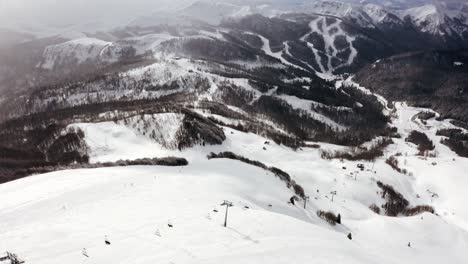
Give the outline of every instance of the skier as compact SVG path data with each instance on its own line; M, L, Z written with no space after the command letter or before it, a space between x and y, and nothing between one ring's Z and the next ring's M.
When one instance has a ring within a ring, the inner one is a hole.
M83 255L88 258L89 258L89 256L86 250L86 248L83 248L81 254L82 252L82 256Z
M106 234L105 239L105 244L107 245L111 245L110 241L108 239Z
M295 205L295 201L296 197L294 196L293 195L290 199L290 203L293 205Z
M341 216L339 213L336 219L336 223L341 224Z

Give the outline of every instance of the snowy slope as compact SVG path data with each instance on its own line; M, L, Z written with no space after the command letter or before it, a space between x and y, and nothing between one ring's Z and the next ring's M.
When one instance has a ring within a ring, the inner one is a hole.
M220 23L224 19L231 17L237 17L252 14L251 8L247 5L238 5L235 3L231 3L228 1L224 2L212 1L200 0L202 1L195 1L186 7L180 10L176 11L177 16L181 14L190 18L206 22L215 25Z
M310 22L309 26L311 30L310 32L301 38L301 41L306 42L308 47L312 50L316 61L320 68L320 72L330 74L334 71L345 66L351 65L354 61L358 53L356 49L354 48L353 43L356 39L356 37L347 35L341 27L342 22L338 20L331 24L328 24L325 17L321 17ZM319 53L324 53L316 49L312 43L306 41L309 35L317 33L323 37L326 54L326 59L324 62ZM347 46L343 48L336 48L337 38L344 38ZM349 50L349 54L347 60L343 60L338 58L337 55L340 52L345 52ZM333 65L332 62L337 59L340 61L338 65Z
M408 9L400 12L400 17L405 18L409 18L421 31L441 36L446 35L456 35L464 38L464 36L468 30L468 23L466 19L466 11L456 10L449 10L446 6L436 3L434 4L429 4Z
M87 61L95 61L100 59L105 49L111 45L112 43L93 38L78 38L63 43L46 47L43 54L44 59L41 65L42 68L52 70L55 66L63 64L74 63L79 64L83 63Z
M440 138L434 134L438 128L451 126L449 122L432 119L425 126L413 117L422 110L397 103L396 117L393 122L404 136L388 148L384 157L377 159L375 163L363 162L368 170L360 172L356 167L357 162L320 159L320 150L306 148L295 151L273 143L265 145L265 138L225 128L226 140L221 146L200 146L182 151L170 150L123 124L110 122L97 124L75 124L85 130L85 138L91 150L91 161L108 161L170 155L186 157L191 164L186 167L149 167L143 166L54 172L0 185L0 218L0 249L13 251L30 263L152 263L156 262L171 263L290 263L293 258L295 263L442 263L464 263L467 257L468 237L468 211L464 203L468 196L462 187L468 184L464 171L468 170L468 163L439 143ZM392 218L375 214L367 208L371 203L382 204L376 183L377 179L393 186L407 198L411 205L428 204L434 206L439 216L427 214L412 217ZM230 151L284 170L304 187L311 200L305 211L300 204L295 207L286 203L293 193L284 183L267 171L233 160L206 160L206 153ZM425 132L436 144L437 158L423 158L416 156L416 146L403 140L413 129ZM332 227L315 215L318 209L333 211L342 215L343 225ZM385 162L385 158L401 151L401 164L412 174L404 175L391 169ZM218 206L225 198L235 203L230 210L228 228L223 228L223 208ZM345 147L320 143L322 149L337 150ZM110 247L104 244L105 235L111 242ZM333 190L338 192L333 201L330 194ZM346 236L351 231L354 240L349 241ZM89 258L80 254L85 247ZM438 198L431 197L431 193L438 193ZM166 118L170 124L174 118Z
M296 261L305 262L314 260L324 264L333 259L338 262L345 254L351 263L368 263L370 258L356 244L348 241L344 235L308 223L307 217L302 209L291 206L285 202L291 194L280 181L258 169L240 163L220 160L201 163L187 168L162 168L140 167L97 170L81 170L48 174L2 186L2 247L13 249L29 263L103 263L152 263L157 262L172 263L257 263L261 260L273 263L285 263L294 256L300 257ZM223 208L219 205L225 198L233 201L235 206L230 209L229 228L223 228ZM331 249L339 247L343 254L331 254ZM107 234L112 246L106 246L103 241ZM16 189L22 189L30 195L19 194ZM80 253L85 247L89 258ZM246 204L252 209L243 209ZM175 226L169 229L168 222ZM268 204L273 204L272 208L268 210ZM28 210L26 216L21 210ZM212 212L216 208L220 213ZM306 250L315 247L314 251Z
M367 4L362 7L366 14L371 18L374 25L378 25L386 23L386 24L395 25L400 25L404 22L402 20L398 18L398 16L394 14L390 11L381 6L374 4Z
M105 62L109 63L118 61L124 55L125 49L131 48L135 51L135 55L142 55L146 52L156 52L159 48L161 44L172 39L177 38L167 33L161 33L157 34L147 34L140 36L130 37L124 38L116 42L109 42L94 38L79 38L55 45L47 46L43 53L43 60L40 65L42 68L51 70L58 66L65 65L78 65L87 62L99 63L100 62Z
M374 162L326 160L321 157L322 151L353 150L347 147L316 142L306 142L320 147L305 147L295 150L272 142L268 138L223 127L226 140L219 146L197 146L179 151L177 147L177 133L183 124L184 114L170 112L155 114L127 112L115 119L117 110L100 114L107 122L91 123L85 118L69 126L82 129L92 163L131 159L173 156L186 158L190 164L185 167L140 166L62 171L34 176L0 185L0 252L9 251L16 253L28 263L218 263L422 263L465 263L468 258L468 195L466 191L468 163L466 158L460 158L439 141L443 138L435 134L438 129L454 127L448 120L439 121L432 117L424 124L416 115L428 109L410 107L403 103L395 103L396 109L384 109L401 135ZM78 106L85 102L149 99L185 92L195 94L189 106L197 113L235 126L247 120L213 114L208 109L198 108L198 104L218 101L223 95L223 85L229 84L234 90L248 94L252 106L263 94L282 100L302 115L308 115L336 132L350 129L313 109L315 105L341 111L354 111L350 108L324 105L314 101L279 93L276 86L264 93L253 87L248 78L227 77L218 70L226 66L167 53L162 44L182 42L189 38L223 39L221 31L204 32L197 29L189 35L151 32L108 42L72 32L63 34L73 40L46 48L42 68L53 69L64 63L114 62L125 47L133 47L137 56L152 52L152 63L126 70L116 75L118 82L91 82L73 94L65 87L54 94L30 103L34 110L45 110L50 102L66 106ZM310 31L300 39L316 61L322 76L339 79L333 72L356 62L358 38L344 32L343 21L319 16L309 24ZM376 25L394 20L391 14L376 4L361 7L330 1L309 4L308 12L356 19L358 25L372 29ZM388 217L369 210L371 203L381 207L385 202L377 185L378 181L391 185L409 201L410 206L429 205L435 208L437 215L427 213L410 217ZM270 172L238 161L223 159L207 160L207 154L229 151L286 171L311 196L307 208L302 207L302 200L295 206L287 203L294 192ZM254 11L251 7L218 2L207 5L198 2L184 9L188 18L192 11L215 23L226 17L241 17ZM302 60L301 66L292 64L285 57L292 57L290 41L283 41L283 49L274 53L269 39L257 33L245 32L259 37L259 50L283 63L275 66L312 67ZM430 9L413 9L406 14L428 32L439 32L441 17ZM424 132L435 144L434 157L419 157L417 146L404 140L414 130ZM261 126L267 126L280 134L288 134L283 127L259 116L250 115L237 107L225 106ZM341 213L343 225L331 226L315 214L319 210ZM188 22L177 19L144 17L133 25L168 21L177 26ZM219 204L225 199L232 201L228 229L221 226L224 220L223 208ZM306 39L316 32L324 39L325 54ZM392 155L408 173L397 172L384 162ZM252 68L264 66L265 62L258 55L255 61L230 61L239 64L246 63ZM345 50L350 54L336 64L332 59ZM355 85L351 78L337 82L337 88L342 84ZM340 37L346 43L346 48L340 48L335 44ZM105 235L111 240L112 245L104 245ZM365 164L365 171L357 169L359 163ZM387 101L379 95L378 100L386 106ZM353 240L345 238L351 232ZM371 93L359 85L360 90Z
M401 16L404 17L408 16L418 27L420 27L423 32L427 32L436 34L440 34L439 28L444 22L445 14L440 12L435 5L424 5L424 6L412 8L401 12Z
M371 18L360 5L351 4L340 1L326 0L322 0L318 1L312 1L303 5L302 7L306 12L337 17L353 21L357 25L364 28L374 28L373 22Z
M221 39L223 35L213 32L199 30L190 31L191 34L186 36L182 34L173 34L166 32L153 33L150 29L148 32L136 30L136 33L129 30L129 34L133 34L133 36L118 39L114 42L109 42L94 38L86 37L76 38L59 44L47 46L43 53L41 62L38 66L51 70L58 66L75 66L86 62L95 63L110 63L119 61L121 59L127 59L136 56L146 55L147 57L154 56L166 58L171 56L171 54L164 53L163 45L173 40L177 43L177 47L183 46L184 41L200 39ZM64 38L72 38L77 35L71 33L59 37Z

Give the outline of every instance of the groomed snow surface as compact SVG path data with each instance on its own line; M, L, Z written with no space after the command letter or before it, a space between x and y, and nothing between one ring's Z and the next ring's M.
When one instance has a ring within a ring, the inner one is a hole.
M173 155L187 158L191 164L185 167L140 166L62 171L35 176L0 185L0 251L12 251L28 263L39 264L66 263L130 263L134 264L159 263L382 263L465 263L468 258L468 209L466 205L468 194L464 189L468 184L468 162L439 143L440 138L434 135L437 128L450 127L449 123L431 119L425 126L412 117L422 110L398 104L398 117L393 121L404 137L389 147L385 156L372 163L364 162L366 170L362 172L356 169L357 162L326 161L320 158L320 150L306 148L296 151L272 143L264 145L266 138L225 128L227 139L222 146L196 147L182 152L165 149L156 141L138 132L138 127L121 123L75 124L84 130L87 144L91 147L91 162ZM377 179L393 186L407 198L411 205L431 204L440 215L425 214L403 218L392 218L375 214L367 208L371 203L382 204L376 183ZM284 170L303 186L311 199L305 211L300 201L294 206L287 203L293 192L281 181L271 173L238 161L222 159L207 160L205 155L211 152L230 151ZM424 131L435 143L439 157L425 159L415 156L417 147L403 140L412 130ZM400 162L413 176L399 174L385 164L385 157L401 152ZM332 211L341 214L343 224L333 227L316 216L316 210ZM225 209L219 204L228 199L235 205L229 209L228 228L223 227ZM174 126L178 119L170 115L156 119L161 122L168 119ZM340 146L320 144L322 149L344 149ZM330 194L333 190L337 192L332 202ZM353 241L346 238L347 233L352 233ZM112 244L105 245L105 235ZM438 193L438 198L431 197L431 193ZM83 248L89 257L82 255ZM173 135L160 135L169 138Z

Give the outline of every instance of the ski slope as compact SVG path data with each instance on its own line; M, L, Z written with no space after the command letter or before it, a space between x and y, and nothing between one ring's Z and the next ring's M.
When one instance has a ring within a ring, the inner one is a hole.
M220 160L202 163L184 168L138 167L67 171L34 177L2 186L2 246L15 251L29 263L201 263L256 263L261 260L273 263L284 263L297 254L304 262L321 259L321 263L329 263L331 252L325 253L338 244L351 258L349 263L361 263L368 259L358 246L348 241L344 235L307 223L307 216L301 209L285 203L292 194L282 182L256 168L236 162ZM236 205L230 209L229 228L223 228L223 208L219 205L225 199L229 199ZM108 246L103 243L106 234L112 244ZM82 248L86 248L89 258L81 254ZM305 235L298 240L297 234ZM267 209L269 204L273 204L273 208ZM251 209L243 209L246 204ZM173 228L168 227L168 223L173 224ZM312 252L309 247L316 248ZM337 261L342 257L336 256ZM218 213L212 212L216 208ZM279 249L290 248L285 251Z
M283 263L464 263L468 256L468 210L465 205L468 195L464 189L468 182L464 172L468 170L468 163L439 143L440 138L434 134L438 128L451 126L449 122L432 119L425 126L413 117L422 110L397 103L394 122L403 137L388 148L386 154L373 163L363 162L367 170L361 172L356 168L357 162L320 159L320 149L305 148L295 151L273 143L265 144L266 138L225 128L226 140L221 146L200 146L182 151L166 149L156 142L123 124L109 122L94 124L74 124L84 129L87 143L91 149L91 162L173 155L187 158L190 164L185 167L140 166L62 171L39 175L0 185L0 251L12 251L29 263ZM375 183L377 179L393 186L413 205L430 204L436 209L438 216L426 213L418 216L393 218L375 214L368 207L371 203L383 204ZM206 153L228 151L286 170L303 187L311 198L306 210L302 208L302 200L295 207L287 202L294 192L270 172L237 161L224 159L207 160ZM416 156L416 146L403 140L411 130L423 131L433 140L438 153L438 157L426 159ZM401 163L412 175L402 175L385 164L385 158L402 151ZM318 209L342 214L342 225L332 226L315 216ZM226 199L235 204L229 209L228 228L223 228L224 208L219 205ZM320 143L321 149L338 150L346 147ZM352 233L353 241L346 238L347 233ZM112 245L103 243L106 235ZM430 192L438 193L438 198L431 197ZM89 258L81 254L84 247ZM337 192L332 201L331 191Z
M338 19L333 23L329 25L326 21L327 17L320 17L312 21L309 24L311 31L302 37L300 41L307 42L308 47L312 50L316 61L320 68L320 72L330 74L342 67L351 65L354 61L358 53L356 49L354 48L353 43L356 39L355 37L347 35L340 26L342 22ZM315 48L314 45L306 40L312 33L316 33L323 37L325 53ZM338 37L344 38L347 46L341 49L337 48L335 44ZM350 51L347 60L345 61L337 57L338 53L348 50ZM341 62L337 65L332 65L332 59L337 59ZM327 59L324 62L321 58L320 53L323 53Z

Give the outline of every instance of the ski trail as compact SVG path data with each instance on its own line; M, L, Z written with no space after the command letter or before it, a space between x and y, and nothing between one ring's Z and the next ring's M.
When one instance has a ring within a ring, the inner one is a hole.
M285 48L281 51L277 52L273 52L271 49L270 40L258 34L250 32L246 32L249 34L257 36L262 40L263 44L262 49L267 55L275 58L281 61L283 64L296 68L309 72L311 70L308 70L295 64L291 63L282 57L283 53L285 52L292 57L293 57L286 48ZM287 44L285 47L288 47ZM311 69L313 69L312 66Z
M309 25L311 31L299 39L304 42L306 42L307 46L311 49L321 72L330 74L342 67L351 65L354 61L357 55L357 51L353 44L356 38L346 34L340 26L341 22L340 20L336 20L328 26L325 17L321 17L310 22ZM311 43L306 40L312 33L317 33L322 36L324 43L324 51L319 50ZM344 37L348 46L344 48L340 49L336 47L335 42L338 36ZM346 61L337 57L338 53L346 51L349 48L350 53ZM341 63L333 67L333 59L338 59ZM326 56L326 62L322 62L322 57L318 54L322 54ZM321 28L319 25L321 22Z
M293 58L295 58L290 52L290 47L288 43L288 41L284 41L286 42L283 42L283 44L285 47L284 52L288 55ZM308 67L313 71L315 71L313 67L307 62L297 58L296 59ZM302 69L305 69L301 67L299 67Z
M286 64L295 67L299 67L296 65L292 64L286 60L280 55L282 55L284 50L279 52L273 52L271 49L270 40L260 35L256 34L255 35L262 39L263 45L262 50L268 55L275 58L279 59L283 64Z

